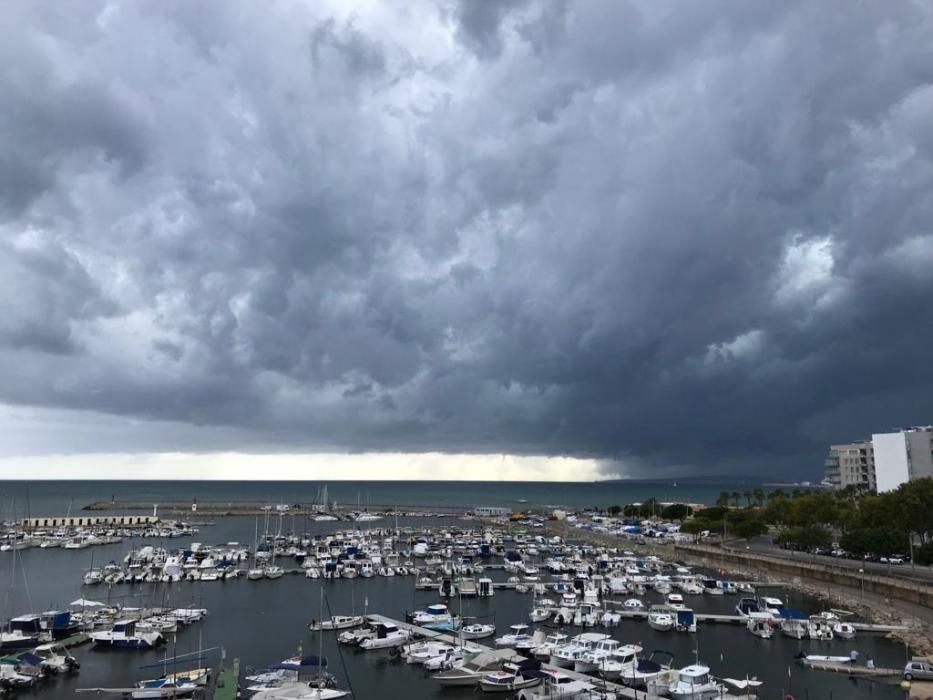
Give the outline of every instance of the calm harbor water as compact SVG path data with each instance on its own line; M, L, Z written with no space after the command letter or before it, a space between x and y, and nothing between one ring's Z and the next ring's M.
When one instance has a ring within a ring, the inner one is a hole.
M414 591L414 578L404 577L322 581L289 574L278 580L129 585L84 587L80 575L94 562L120 561L131 548L159 542L129 538L122 543L83 550L28 550L0 555L0 580L3 584L2 617L63 606L80 597L123 603L206 607L210 612L204 622L178 634L176 643L171 641L169 655L221 645L229 661L239 657L243 666L263 667L295 654L300 644L306 653L317 653L318 639L307 632L307 621L320 617L319 603L322 586L332 614L362 613L363 608L401 619L405 612L438 601L436 592ZM843 655L854 649L873 657L878 666L903 666L906 651L901 645L868 634L850 641L800 642L779 635L771 640L756 639L740 626L701 624L697 635L655 632L645 622L625 621L610 634L626 643L640 643L646 650L665 649L675 654L675 664L686 665L697 656L717 673L736 677L755 676L765 682L760 697L775 700L792 691L797 698L903 698L905 693L893 687L853 682L835 675L805 670L792 662L796 652ZM479 691L442 691L416 667L395 661L384 651L367 653L338 647L332 632L324 634L324 653L343 688L350 684L357 698L479 698ZM159 660L166 652L100 652L86 646L75 650L83 667L76 677L54 679L34 693L49 698L71 697L76 688L124 686L153 673L139 668ZM120 499L170 496L176 484L135 484L138 490L113 484L82 485L64 493L45 492L46 484L31 487L31 505L42 504L57 514L70 503L101 498L101 485ZM494 598L463 601L463 614L493 620L502 634L513 623L526 620L532 596L499 590ZM235 541L252 543L255 518L221 518L192 538L162 542L171 549L196 541L216 543ZM732 612L736 597L691 596L690 602L696 611ZM819 602L787 591L781 593L787 604L813 613L823 609ZM346 523L301 522L295 526L315 535L347 527ZM451 518L401 519L399 524L417 527L458 523ZM489 504L498 485L475 491ZM520 497L532 500L537 492L527 487ZM646 602L661 602L659 595L648 593ZM492 578L504 579L504 572L495 571ZM434 497L435 484L424 491ZM224 486L237 493L242 486Z

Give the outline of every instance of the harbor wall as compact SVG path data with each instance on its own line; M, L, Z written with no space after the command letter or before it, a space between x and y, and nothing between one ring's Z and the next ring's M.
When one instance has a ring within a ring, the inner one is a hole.
M894 599L933 609L933 587L922 583L865 572L861 573L850 568L833 566L823 562L812 562L773 557L762 553L725 549L704 545L675 544L674 549L681 558L689 554L691 559L699 559L704 565L712 568L729 567L760 571L784 580L790 579L799 584L805 581L825 583L842 586L868 594Z

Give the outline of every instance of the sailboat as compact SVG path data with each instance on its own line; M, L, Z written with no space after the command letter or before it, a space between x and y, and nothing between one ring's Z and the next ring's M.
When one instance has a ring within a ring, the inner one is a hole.
M265 577L266 573L264 567L259 564L258 559L258 515L255 521L254 548L254 566L247 571L247 580L259 580Z

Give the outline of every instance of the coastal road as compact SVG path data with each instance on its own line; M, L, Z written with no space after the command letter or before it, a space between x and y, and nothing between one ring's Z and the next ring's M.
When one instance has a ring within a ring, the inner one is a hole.
M921 566L912 567L909 563L899 565L895 565L813 554L784 549L773 543L768 534L747 541L741 540L731 540L726 543L726 548L738 551L747 549L769 555L788 559L820 563L825 565L849 569L857 572L860 568L867 573L890 576L921 583L933 585L933 568Z

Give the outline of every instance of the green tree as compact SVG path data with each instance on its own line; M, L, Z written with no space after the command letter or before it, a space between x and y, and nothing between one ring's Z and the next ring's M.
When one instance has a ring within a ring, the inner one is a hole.
M675 503L662 508L661 513L661 517L667 520L683 520L689 516L692 511L688 505L680 503Z
M754 489L753 495L757 505L760 509L762 507L765 501L765 494L762 488L759 487Z
M738 490L731 492L731 498L735 507L738 507L739 503L740 495L741 495Z
M803 548L810 549L818 547L828 547L832 540L830 532L826 528L816 525L807 525L798 527L786 528L779 533L777 540L780 544L789 544L796 545Z
M906 553L909 549L909 544L906 533L895 528L870 528L854 530L843 535L840 540L840 546L850 553L856 555L873 554L877 556L887 556Z
M927 566L933 565L933 541L931 541L914 548L914 563Z
M617 505L614 505L609 507L607 511L610 516L614 517L618 516L618 514L622 512L623 508Z
M693 518L683 523L680 528L680 531L685 534L697 534L705 530L711 530L708 521L696 518Z
M639 515L644 518L649 518L654 516L658 510L658 503L656 498L652 497L643 502L639 510Z
M748 490L746 490L743 495L746 500L746 507L751 507L751 504L753 495L752 491Z
M726 491L721 491L716 501L716 505L720 507L728 507L730 498L730 493Z

